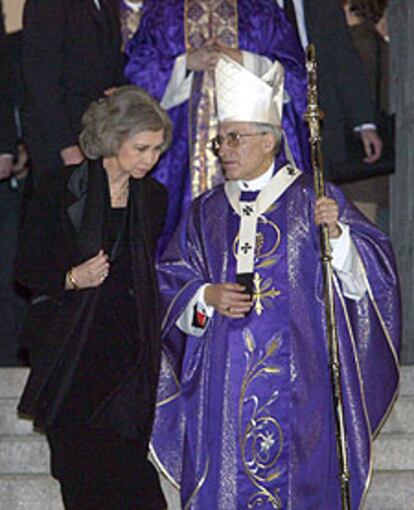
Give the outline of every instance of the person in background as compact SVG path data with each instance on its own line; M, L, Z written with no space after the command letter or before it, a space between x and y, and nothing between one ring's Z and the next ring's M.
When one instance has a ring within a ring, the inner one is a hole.
M223 175L217 159L208 147L209 141L215 134L217 121L214 102L214 85L213 72L220 55L226 54L258 75L263 76L276 59L283 64L286 75L286 95L284 101L284 113L283 127L295 160L304 168L308 168L308 134L303 118L306 107L306 79L303 52L292 28L274 0L231 0L223 2L216 0L181 0L174 2L166 2L162 0L145 0L140 27L127 48L128 61L125 73L128 80L148 90L169 112L174 124L174 141L172 149L156 171L155 176L171 191L167 222L160 247L162 251L175 229L182 215L195 197L223 180Z
M382 34L378 31L377 24L386 19L387 0L345 0L344 5L344 10L354 46L359 53L363 67L369 83L372 100L375 106L376 114L376 124L384 142L383 155L382 160L385 168L385 161L390 170L394 170L394 117L390 115L388 98L389 92L389 44ZM343 185L343 189L349 199L353 200L381 229L388 233L389 212L388 195L389 182L388 175L374 176L352 183Z
M358 52L362 62L370 86L373 99L377 113L388 113L388 84L389 62L389 45L387 41L377 28L377 24L381 21L385 19L387 0L346 0L344 4L344 10L354 45Z
M75 2L71 0L26 0L24 11L23 30L23 71L25 86L25 103L24 122L25 134L33 169L32 173L35 186L42 174L61 168L62 163L67 165L80 163L84 157L78 143L78 137L81 130L81 117L91 101L101 96L107 90L126 82L123 77L124 58L121 49L121 39L119 21L119 0L84 0Z
M376 129L376 120L374 104L371 97L361 61L353 45L346 23L340 0L275 0L283 8L296 30L305 49L309 43L315 44L318 67L318 77L321 108L324 112L323 129L323 150L327 180L336 181L335 167L347 160L346 141L347 133L353 131L357 133L363 145L363 155L360 162L373 163L379 160L382 150L382 141Z
M15 285L12 274L21 215L23 190L27 172L27 153L23 143L20 119L23 99L23 88L21 72L21 32L16 32L0 37L0 193L0 345L0 366L18 366L24 364L25 360L20 348L19 337L26 310L26 303Z
M65 508L70 510L141 509L160 510L166 507L155 470L146 457L153 419L160 355L158 289L154 265L157 241L163 226L167 204L167 193L164 187L148 175L171 141L171 123L167 115L145 91L134 86L124 86L90 105L83 117L83 128L79 144L86 158L81 164L55 169L53 176L45 176L36 189L21 233L15 271L16 279L31 292L32 301L22 338L29 352L31 369L18 409L21 414L32 417L36 426L44 430L51 450L51 472L60 483Z
M334 288L350 476L351 508L359 508L369 485L372 467L372 442L397 394L399 373L398 354L400 339L399 289L394 257L388 239L347 202L338 188L328 184L326 197L315 200L312 176L292 166L281 152L282 79L277 92L235 62L223 57L215 68L219 130L211 144L221 160L227 181L200 196L191 205L157 267L163 304L163 354L156 419L151 442L160 466L180 488L182 507L193 510L260 508L264 510L294 509L335 510L342 509L335 425L319 245L319 225L327 226L333 259Z

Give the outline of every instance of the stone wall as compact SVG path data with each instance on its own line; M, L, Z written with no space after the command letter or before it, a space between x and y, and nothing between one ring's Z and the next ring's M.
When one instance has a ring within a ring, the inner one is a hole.
M391 100L396 116L396 172L391 181L390 199L391 203L391 234L399 267L402 287L403 309L403 364L414 364L414 64L414 32L412 28L414 24L414 0L391 0L389 10L389 20L391 43L391 67L390 71L391 85Z

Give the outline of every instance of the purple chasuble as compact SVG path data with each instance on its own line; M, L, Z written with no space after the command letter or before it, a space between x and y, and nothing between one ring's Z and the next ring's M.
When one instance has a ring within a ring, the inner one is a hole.
M307 105L306 92L306 77L303 51L295 32L274 0L237 0L223 0L216 14L237 21L237 40L239 49L280 61L285 70L286 100L283 111L283 125L295 160L299 168L307 171L309 167L308 132L303 117ZM186 52L187 47L197 47L196 42L186 32L188 17L192 16L193 21L197 21L197 16L203 16L203 2L184 0L177 1L163 0L145 0L139 31L127 47L128 63L126 67L126 75L129 81L149 91L157 100L161 101L171 77L175 59ZM154 176L169 188L169 207L166 225L160 244L161 253L174 231L183 213L189 206L194 196L194 184L189 175L195 175L194 168L189 168L194 161L199 165L199 159L193 160L192 148L197 145L195 141L205 128L202 119L194 119L203 98L201 91L204 80L204 73L194 73L191 101L185 101L168 111L175 126L172 147L162 158L154 172ZM218 175L212 179L200 183L200 188L213 186L222 176ZM224 39L226 34L224 29L220 34ZM233 35L227 43L231 46L232 39Z
M313 221L314 196L311 176L303 175L259 218L254 271L254 307L245 319L229 319L215 312L202 337L185 336L174 324L199 286L205 283L234 282L239 223L240 219L228 203L223 186L218 186L195 200L182 221L159 265L159 277L165 310L163 352L157 412L152 441L154 452L165 473L180 486L183 508L194 510L216 509L237 510L242 509L337 510L341 508L335 433L318 244L318 233ZM329 185L328 192L339 204L341 221L350 226L351 236L362 262L369 289L358 302L343 297L340 281L336 279L336 304L346 423L351 474L352 508L360 508L370 480L373 439L395 398L398 382L398 358L400 323L398 281L391 247L386 237L349 204L337 188Z

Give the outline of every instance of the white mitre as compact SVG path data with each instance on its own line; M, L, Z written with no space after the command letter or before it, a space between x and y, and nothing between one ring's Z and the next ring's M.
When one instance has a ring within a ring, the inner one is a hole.
M219 122L229 121L238 122L249 122L264 123L280 127L282 123L282 115L284 92L284 68L277 60L263 76L259 77L224 54L218 62L215 71L217 111Z

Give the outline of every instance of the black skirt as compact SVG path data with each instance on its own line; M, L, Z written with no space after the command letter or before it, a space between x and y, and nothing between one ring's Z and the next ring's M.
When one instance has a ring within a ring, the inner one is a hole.
M118 435L90 428L61 427L47 429L46 433L51 452L51 463L52 475L60 481L63 500L66 510L161 510L167 507L161 490L157 473L146 457L147 451L147 441L138 439L130 440Z

